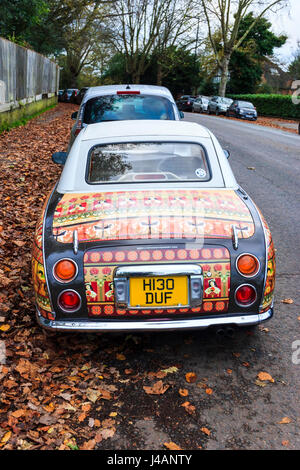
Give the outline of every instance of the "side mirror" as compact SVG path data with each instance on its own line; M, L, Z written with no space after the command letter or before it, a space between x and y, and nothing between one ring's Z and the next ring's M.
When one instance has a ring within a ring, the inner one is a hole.
M74 112L71 114L71 118L74 120L78 119L77 118L78 112L79 111Z
M66 161L67 157L67 152L54 152L56 153L52 154L52 161L57 164L64 165Z
M230 152L228 150L224 149L223 150L223 151L227 159L230 157Z
M180 118L183 119L184 117L184 112L180 111L179 112Z

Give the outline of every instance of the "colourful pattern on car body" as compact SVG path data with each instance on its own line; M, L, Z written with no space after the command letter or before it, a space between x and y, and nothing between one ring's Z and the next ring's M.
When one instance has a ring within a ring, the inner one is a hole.
M209 247L188 249L182 248L157 247L159 248L133 247L104 249L96 248L87 251L84 256L84 272L86 291L86 296L89 316L95 317L116 316L130 316L143 315L154 316L170 314L183 314L223 313L227 311L228 307L230 288L230 254L226 248L211 244ZM123 309L115 308L114 302L113 279L114 270L122 262L122 266L133 264L137 265L151 263L162 264L171 262L175 264L185 262L199 264L203 270L203 302L201 307L172 309Z
M72 243L74 229L78 234L78 240L87 242L138 239L211 238L232 238L232 225L237 226L239 238L250 238L254 233L254 223L250 212L248 208L234 191L210 190L158 190L154 191L134 191L75 194L65 194L57 205L54 215L53 224L53 234L60 243Z
M38 307L40 314L45 318L52 320L55 318L52 312L49 295L46 282L42 243L43 222L45 211L50 193L45 202L36 226L33 243L32 256L32 278L35 296L36 303Z
M270 230L265 218L261 215L264 227L265 237L266 241L267 259L267 272L262 304L260 312L266 311L272 305L273 301L275 285L276 263L275 256L275 252L274 245Z

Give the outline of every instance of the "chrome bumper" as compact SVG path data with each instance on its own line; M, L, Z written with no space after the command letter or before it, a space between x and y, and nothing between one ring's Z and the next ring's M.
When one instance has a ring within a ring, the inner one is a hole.
M103 320L95 321L70 321L48 320L41 316L37 309L37 320L39 325L49 330L64 331L93 332L116 332L139 331L175 330L184 329L188 330L197 329L205 329L212 326L221 326L225 325L246 326L255 325L265 321L271 318L273 314L273 307L267 311L260 314L222 316L213 318L206 318L175 319L167 320L163 319L133 320L121 321L117 320L107 321Z

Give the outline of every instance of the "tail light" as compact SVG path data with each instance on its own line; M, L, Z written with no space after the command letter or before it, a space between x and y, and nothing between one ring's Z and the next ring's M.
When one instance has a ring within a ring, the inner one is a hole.
M62 259L57 262L54 267L53 270L54 277L60 282L66 283L71 281L76 277L78 270L77 266L75 262L69 259Z
M235 300L238 305L243 307L247 307L251 305L256 301L257 295L255 288L251 285L247 284L244 284L237 288L237 289L235 293Z
M72 290L65 290L59 295L58 302L59 307L63 310L67 312L73 312L77 311L80 307L81 303L81 299L78 293Z
M260 267L260 264L258 260L254 255L250 254L243 254L238 257L237 262L237 269L239 273L246 277L251 277L255 276L258 272Z

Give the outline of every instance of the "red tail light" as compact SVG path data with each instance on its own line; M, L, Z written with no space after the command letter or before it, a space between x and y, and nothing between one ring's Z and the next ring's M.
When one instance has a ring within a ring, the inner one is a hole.
M242 284L236 291L235 294L235 298L236 302L239 306L246 307L247 307L253 304L256 300L257 296L255 288L251 285L246 284Z
M65 290L60 294L58 299L58 303L61 309L68 312L74 312L78 310L80 306L81 302L81 301L80 297L78 293L72 290Z
M80 133L81 129L82 128L78 127L75 129L74 135L75 133L75 137L76 136Z

